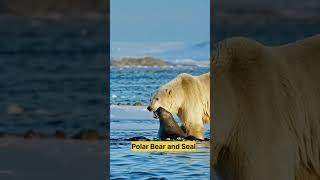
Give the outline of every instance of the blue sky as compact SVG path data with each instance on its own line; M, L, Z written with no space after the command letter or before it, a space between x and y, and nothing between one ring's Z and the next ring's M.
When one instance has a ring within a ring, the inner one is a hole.
M187 42L195 42L210 41L210 0L111 0L110 13L111 42L174 42L178 41Z

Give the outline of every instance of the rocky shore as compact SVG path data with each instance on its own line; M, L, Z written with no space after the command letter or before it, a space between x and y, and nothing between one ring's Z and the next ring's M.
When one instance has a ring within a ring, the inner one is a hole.
M111 66L114 67L122 68L125 67L169 67L174 65L161 59L154 58L150 57L132 58L131 57L129 58L113 59L111 62Z

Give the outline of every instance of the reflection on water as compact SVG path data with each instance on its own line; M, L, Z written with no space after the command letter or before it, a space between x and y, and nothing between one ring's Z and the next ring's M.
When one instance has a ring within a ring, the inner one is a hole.
M210 164L209 141L197 142L197 152L188 153L184 152L163 152L134 153L130 150L131 142L122 140L130 137L141 136L151 139L157 138L159 123L157 120L148 119L144 120L128 120L120 119L122 120L111 119L111 132L110 151L111 179L121 179L119 178L128 179L181 179L209 179L210 175L209 162ZM130 123L130 129L121 128L122 125L127 127ZM206 137L211 137L208 129L206 132Z

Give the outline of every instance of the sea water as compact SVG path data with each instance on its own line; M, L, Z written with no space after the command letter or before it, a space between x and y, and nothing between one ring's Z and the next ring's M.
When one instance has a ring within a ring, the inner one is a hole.
M203 74L209 72L209 67L200 67L194 66L192 67L179 67L181 68L171 67L164 68L158 67L150 67L138 68L134 67L128 68L111 68L110 81L110 103L113 104L125 105L128 104L132 105L137 102L141 102L143 105L147 105L150 101L150 99L155 91L160 87L171 80L175 78L179 74L184 73L188 73L195 76Z
M106 131L106 101L107 97L105 88L108 76L106 64L109 56L108 51L109 46L106 34L106 23L103 17L91 18L80 17L76 18L56 17L22 17L0 16L0 94L0 132L5 133L22 134L30 130L50 135L57 130L63 131L68 135L72 135L83 129L94 129L98 131L103 135Z
M131 143L130 138L137 137L142 140L157 140L157 137L159 125L159 120L153 118L151 113L147 111L145 106L141 107L125 106L118 106L111 106L110 147L110 161L111 179L193 179L209 179L210 173L210 156L209 141L197 142L197 152L151 152L141 153L131 152ZM205 138L210 138L209 126L206 126Z
M197 148L197 152L188 153L178 152L172 153L168 152L164 153L135 153L130 151L131 145L127 138L138 137L152 140L157 138L159 124L159 120L153 118L151 113L146 110L146 106L149 102L152 95L159 87L173 79L180 73L188 73L195 76L209 72L209 67L187 66L189 67L173 67L163 68L159 67L129 68L111 68L111 79L110 83L111 87L110 100L112 105L111 108L110 155L111 179L205 179L209 179L210 173L209 164L210 164L209 141L198 142ZM137 102L141 102L144 106L138 107L129 106ZM205 136L210 139L210 133L208 125ZM126 104L131 104L128 106L123 106ZM180 123L179 119L176 120Z

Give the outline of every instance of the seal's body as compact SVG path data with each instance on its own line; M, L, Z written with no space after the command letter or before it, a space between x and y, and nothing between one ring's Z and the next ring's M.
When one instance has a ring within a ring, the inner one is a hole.
M165 110L164 108L160 107L159 107L156 112L158 117L159 117L160 123L159 131L158 132L158 136L160 139L164 139L168 138L175 139L179 137L184 138L186 137L186 134L182 129L176 122L174 118L171 113Z

